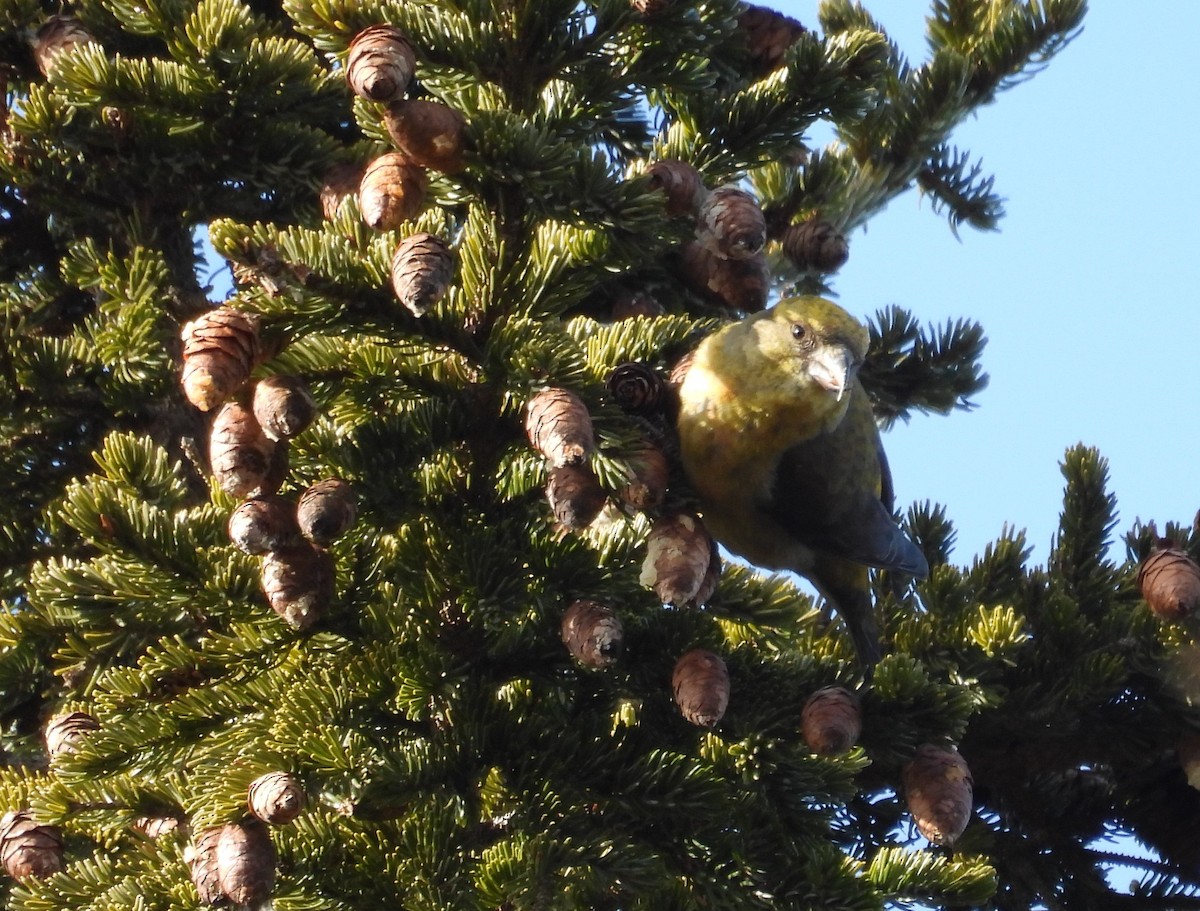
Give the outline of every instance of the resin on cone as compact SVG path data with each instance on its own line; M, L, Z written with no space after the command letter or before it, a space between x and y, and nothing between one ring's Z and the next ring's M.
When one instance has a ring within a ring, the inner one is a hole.
M285 498L272 494L246 499L231 514L228 523L229 538L239 549L248 554L257 555L294 546L300 543L301 535L294 504Z
M187 323L182 330L183 352L182 386L186 398L200 410L209 411L217 407L245 384L262 355L259 318L228 306L223 306L206 313Z
M697 238L710 252L724 259L746 260L759 256L766 242L767 232L765 217L757 201L751 194L733 187L721 187L708 194L698 211Z
M653 524L647 539L647 549L640 577L641 584L655 592L663 603L681 606L696 603L703 590L714 549L713 540L698 517L686 514L659 517Z
M925 744L918 748L914 757L903 769L903 782L907 804L919 831L932 844L951 847L965 829L971 816L973 800L973 780L965 761L955 749Z
M315 545L306 544L283 550L269 552L263 556L260 571L261 586L273 610L292 627L301 630L308 629L323 616L332 600L334 583L333 561L328 553Z
M566 389L551 387L536 392L525 405L525 430L530 441L554 467L581 463L588 458L595 446L593 426L587 407L578 396Z
M275 443L265 435L252 410L240 401L232 400L223 404L213 420L209 441L210 465L220 487L232 496L245 497L274 492L278 485L270 486Z
M259 380L254 386L252 405L255 416L265 435L273 441L292 439L305 430L311 424L317 413L316 404L304 381L298 377L286 375L275 375Z
M623 648L623 626L617 613L606 605L591 600L581 599L572 603L563 616L561 626L561 638L573 657L583 665L593 668L603 668L611 666L620 658Z

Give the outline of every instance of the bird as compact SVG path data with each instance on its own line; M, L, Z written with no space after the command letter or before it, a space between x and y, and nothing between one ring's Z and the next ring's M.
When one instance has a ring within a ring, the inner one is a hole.
M677 428L682 465L710 534L729 551L764 569L796 572L809 580L844 620L860 663L870 670L883 657L869 584L869 568L884 569L924 579L930 569L922 551L893 520L894 486L868 395L858 376L870 341L866 328L841 306L820 296L785 297L774 306L721 328L700 342L680 386Z

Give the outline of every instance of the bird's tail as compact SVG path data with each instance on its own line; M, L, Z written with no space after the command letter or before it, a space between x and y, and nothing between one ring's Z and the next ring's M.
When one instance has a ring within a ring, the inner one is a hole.
M864 566L835 558L819 558L812 578L822 593L833 605L843 620L850 635L858 659L868 677L882 657L880 634L870 588L868 569Z

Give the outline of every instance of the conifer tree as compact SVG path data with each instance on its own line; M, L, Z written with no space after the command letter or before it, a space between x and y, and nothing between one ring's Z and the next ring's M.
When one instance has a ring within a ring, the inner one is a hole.
M1065 454L1062 520L1046 566L1031 566L1024 534L1009 531L967 566L952 564L953 523L936 504L911 505L903 518L933 567L928 580L873 579L885 658L867 673L838 620L792 580L728 560L707 536L678 462L670 402L688 351L707 333L790 292L828 290L850 258L853 233L896 196L919 188L954 227L992 228L1003 213L989 175L951 140L955 124L1054 57L1081 28L1085 0L934 0L927 60L909 61L858 3L825 0L819 22L802 23L741 0L69 0L2 0L3 149L0 542L6 610L0 621L0 889L10 909L184 909L220 905L290 909L863 909L899 905L1005 908L1200 908L1196 686L1191 618L1200 600L1200 530L1172 523L1132 528L1120 563L1111 554L1117 511L1102 455L1081 445ZM966 407L983 385L984 328L969 319L928 327L901 308L846 301L871 326L871 351L861 373L881 424ZM215 291L203 236L230 267L229 293ZM1143 871L1131 895L1106 880L1114 861ZM1151 857L1124 858L1113 836L1136 836ZM822 121L838 138L820 151L807 144Z

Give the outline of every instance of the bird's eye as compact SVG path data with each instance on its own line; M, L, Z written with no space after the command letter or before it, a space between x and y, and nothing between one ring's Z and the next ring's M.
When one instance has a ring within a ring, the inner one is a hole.
M802 324L798 323L794 323L791 328L793 339L798 341L804 339L807 333L806 327Z

